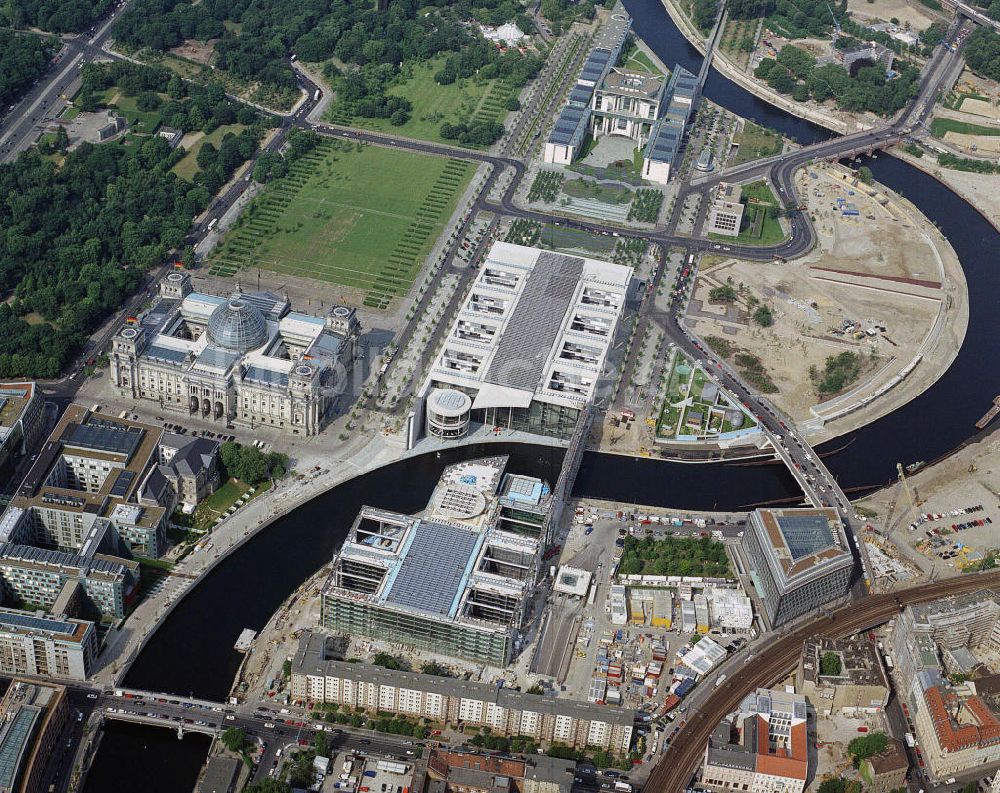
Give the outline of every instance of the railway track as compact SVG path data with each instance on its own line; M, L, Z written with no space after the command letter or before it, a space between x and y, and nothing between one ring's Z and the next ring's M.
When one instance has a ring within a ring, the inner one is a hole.
M1000 585L1000 569L929 583L887 594L870 595L802 625L775 641L736 674L731 673L727 682L712 692L704 703L690 713L668 750L658 761L644 788L648 793L680 793L686 789L702 758L712 729L729 713L735 710L747 694L760 687L768 687L784 678L797 663L804 640L812 636L821 635L843 638L885 623L904 606Z

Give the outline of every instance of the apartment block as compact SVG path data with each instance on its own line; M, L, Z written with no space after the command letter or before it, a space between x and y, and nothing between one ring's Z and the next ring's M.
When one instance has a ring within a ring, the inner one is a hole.
M310 632L304 634L292 663L291 696L297 700L334 703L371 712L379 711L431 719L454 725L462 724L489 728L496 735L526 735L541 743L557 742L576 747L597 746L619 754L628 751L633 738L634 711L535 695L484 683L413 673L332 659L328 654L326 636Z

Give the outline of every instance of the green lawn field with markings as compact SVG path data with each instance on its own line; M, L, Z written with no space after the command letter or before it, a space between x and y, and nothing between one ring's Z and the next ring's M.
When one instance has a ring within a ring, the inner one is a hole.
M349 142L328 140L291 166L289 176L271 184L257 197L209 260L210 272L221 275L234 275L243 268L261 268L365 290L364 304L385 309L392 297L406 293L474 173L472 164L458 159L431 156Z

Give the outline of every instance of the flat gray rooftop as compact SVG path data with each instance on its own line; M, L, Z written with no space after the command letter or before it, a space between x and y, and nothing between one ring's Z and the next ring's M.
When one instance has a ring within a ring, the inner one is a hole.
M387 602L442 616L449 616L457 596L460 592L471 559L479 543L479 536L465 529L428 521L420 521L413 529L413 535L392 581L385 599Z
M584 269L584 259L543 250L526 280L525 286L509 320L484 380L492 384L534 392L538 384L548 357Z

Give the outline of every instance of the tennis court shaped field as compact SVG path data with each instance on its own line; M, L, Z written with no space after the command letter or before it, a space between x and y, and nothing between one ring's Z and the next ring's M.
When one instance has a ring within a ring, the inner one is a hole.
M327 140L291 165L288 176L269 185L250 205L209 261L210 273L230 277L245 268L261 268L296 276L316 279L364 291L364 305L375 308L386 308L392 298L406 293L438 236L443 230L473 174L473 165L460 159L428 156L353 142Z

